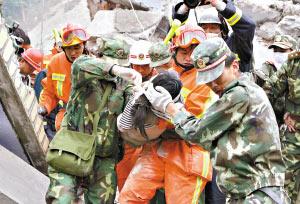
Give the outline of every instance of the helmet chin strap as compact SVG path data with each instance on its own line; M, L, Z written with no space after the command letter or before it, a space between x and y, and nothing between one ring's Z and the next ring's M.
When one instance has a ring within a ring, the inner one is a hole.
M62 47L62 49L65 55L68 62L73 63L69 58L68 55L67 55L64 47Z
M188 71L194 68L194 65L187 65L189 66L185 65L184 65L178 62L176 58L177 51L177 49L173 55L173 58L176 65L183 68L185 73L185 71Z
M143 77L142 78L143 81L147 81L148 80L153 76L154 69L153 67L151 71L147 76Z
M84 50L83 48L83 53L81 54L84 54L89 55L89 51L87 50L85 44L86 46L86 42L83 42ZM67 55L65 50L63 46L62 49L67 59L70 63L73 63L69 58Z

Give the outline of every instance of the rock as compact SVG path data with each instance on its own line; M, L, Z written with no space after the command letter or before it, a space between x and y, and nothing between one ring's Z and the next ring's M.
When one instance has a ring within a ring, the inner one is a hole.
M257 30L257 35L264 39L265 40L269 41L273 39L275 35L276 31L276 29L273 29L277 27L277 23L271 22L267 22L265 23L264 24L260 26L259 30Z
M270 5L270 8L277 10L277 11L282 13L282 16L291 15L298 15L300 12L300 5L294 5L292 1L284 1L286 2L279 1L275 1L274 3Z
M137 17L134 15L132 11L123 10L119 10L116 12L115 21L115 27L118 32L123 33L135 33L142 32L152 27L156 27L156 24L160 22L161 17L158 13L152 12L136 11Z
M283 34L288 34L296 38L299 38L300 34L300 20L299 16L285 16L280 22L276 31Z
M98 11L95 16L94 19L91 23L88 28L89 33L94 36L113 35L122 33L132 38L137 39L147 39L152 36L160 22L162 18L162 14L158 12L135 11L137 15L140 22L138 22L132 10L125 10L118 9L110 11Z
M246 0L244 1L238 1L238 6L243 12L245 14L252 18L256 23L257 24L261 24L267 22L277 22L279 21L281 17L281 13L278 11L274 9L270 9L270 5L275 1L268 0L266 1L260 1L258 4L256 1Z
M87 5L87 0L77 0L61 1L55 0L56 4L54 5L55 2L52 2L53 6L46 9L44 15L44 20L41 19L39 23L28 33L34 47L40 48L42 50L47 54L52 47L54 42L52 39L52 29L56 28L60 30L68 23L79 24L85 27L91 22L89 12Z
M133 0L131 1L132 3L132 7L133 5L134 9L138 10L149 11L149 7L148 6L143 3L145 2ZM130 1L126 0L109 0L112 2L116 4L120 4L126 7L127 8L131 9L131 6Z
M264 43L261 38L255 37L253 42L254 54L253 52L254 57L255 65L254 69L259 69L263 63L264 62L269 59L272 54L272 50L267 48L268 44Z
M287 4L286 4L283 11L283 16L290 15L299 15L300 13L300 5L296 5L291 2Z
M296 4L300 4L300 0L293 0L293 3Z
M91 22L87 28L88 33L92 36L99 36L115 32L115 30L113 20L115 17L115 11L111 10L101 10L103 11L98 11L94 17L93 21Z

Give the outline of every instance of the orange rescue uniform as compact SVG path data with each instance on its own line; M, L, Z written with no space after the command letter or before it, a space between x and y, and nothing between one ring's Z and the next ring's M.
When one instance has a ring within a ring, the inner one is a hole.
M148 203L155 194L156 190L164 187L166 195L167 204L198 203L199 197L207 182L211 180L212 176L212 169L209 152L199 146L190 144L180 139L164 139L159 143L155 142L143 145L140 155L126 182L120 194L120 204L130 203ZM218 98L211 89L205 85L197 85L196 80L197 70L193 69L186 71L179 67L173 65L173 69L179 73L183 86L181 93L184 99L186 109L196 116L201 117L207 107ZM159 127L163 128L168 127L167 122L160 121Z
M131 145L124 143L124 154L122 160L116 165L117 183L118 188L119 192L121 191L129 174L134 166L137 159L138 159L139 155L142 150L142 147L132 147ZM151 72L146 78L149 79L154 76L158 74L157 70L153 68Z
M58 54L58 52L56 48L54 46L51 51L51 54L45 55L44 54L43 61L43 65L42 69L44 69L48 67L48 65L53 57L54 55Z
M40 104L46 107L48 113L50 113L57 105L60 101L66 105L68 101L71 89L71 67L72 63L68 61L64 52L54 55L48 65L47 78L47 82L45 87L40 97ZM57 114L55 122L56 129L59 129L65 110L63 107Z

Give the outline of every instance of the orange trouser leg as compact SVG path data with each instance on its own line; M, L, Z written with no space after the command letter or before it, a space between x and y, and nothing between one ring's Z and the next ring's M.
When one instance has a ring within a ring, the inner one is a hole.
M64 114L66 111L65 109L61 109L57 114L55 120L55 127L57 131L60 129L62 120L63 120Z
M117 183L119 192L121 191L129 174L134 166L136 162L142 149L141 147L133 147L127 144L124 144L124 155L122 160L116 165Z
M197 204L201 193L203 190L206 184L206 179L201 179L203 178L196 176L198 175L188 173L179 168L175 165L166 161L165 166L165 188L166 200L167 204Z
M153 147L153 145L144 145L143 150L134 167L130 173L120 194L119 199L120 204L147 204L154 197L156 190L163 187L164 182L164 178L165 166L164 162L156 153L156 148Z

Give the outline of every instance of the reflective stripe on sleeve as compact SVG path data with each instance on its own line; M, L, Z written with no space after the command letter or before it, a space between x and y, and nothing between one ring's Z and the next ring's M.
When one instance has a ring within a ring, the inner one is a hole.
M241 19L242 15L242 11L240 9L236 8L236 12L231 18L227 19L226 19L229 25L232 26L233 26Z

